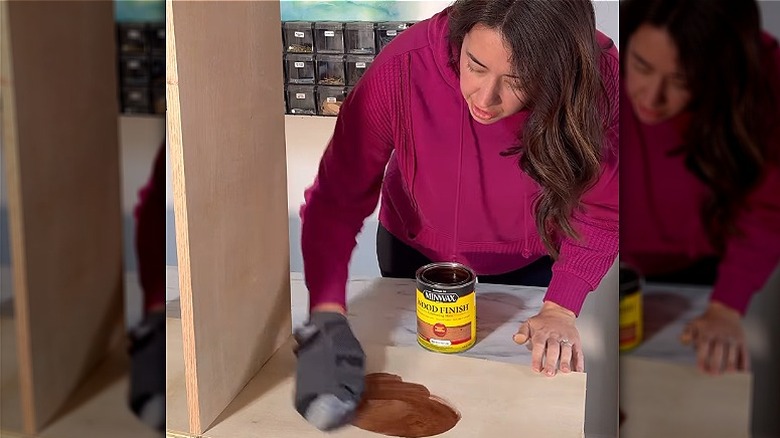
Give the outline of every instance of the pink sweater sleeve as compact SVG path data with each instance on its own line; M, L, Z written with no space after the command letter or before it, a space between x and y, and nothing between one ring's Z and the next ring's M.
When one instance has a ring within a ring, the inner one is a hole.
M618 62L616 56L608 55L603 58L602 69L605 74L605 83L610 102L609 115L609 127L605 134L605 157L598 181L581 199L582 210L576 211L572 219L572 225L579 234L580 239L562 238L560 254L552 268L553 276L545 297L545 301L552 301L572 311L578 315L589 292L596 289L616 258L619 250L619 159L618 155L619 129L619 93Z
M356 237L363 225L365 218L370 215L377 205L385 168L393 148L394 108L398 101L399 77L395 59L389 59L386 63L372 65L341 106L334 132L321 160L315 181L304 193L305 202L301 209L302 232L301 239L305 281L309 291L310 308L325 302L345 304L345 293L350 258L356 244Z
M722 303L744 314L754 293L759 291L777 266L780 258L780 168L775 165L768 168L764 179L748 198L748 203L736 222L742 234L734 237L727 243L726 251L719 267L718 277L714 286L711 299Z
M583 196L582 203L583 210L574 215L572 223L581 238L577 240L566 237L562 240L559 259L552 266L553 276L544 299L557 303L578 315L588 293L596 289L604 276L617 257L619 244L619 219L618 158L614 157L604 164L598 183ZM617 126L611 136L617 142Z

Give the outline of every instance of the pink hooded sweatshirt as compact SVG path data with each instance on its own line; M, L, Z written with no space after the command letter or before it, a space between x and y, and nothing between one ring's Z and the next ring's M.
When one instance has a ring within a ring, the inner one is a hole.
M636 117L628 96L624 91L621 95L621 213L621 258L648 275L660 274L685 267L702 257L718 255L707 236L701 220L700 208L709 193L708 188L687 169L682 156L668 154L681 145L688 115L684 113L658 125L648 126L641 123ZM767 166L760 183L749 196L736 224L742 235L731 238L721 259L711 298L744 314L754 293L761 289L780 260L780 170L776 162ZM772 52L778 69L780 69L780 47L775 39L765 33L764 38L765 47ZM770 146L776 158L780 151L780 138L775 135ZM780 90L780 76L778 76L776 89Z
M381 193L380 222L395 236L433 261L456 261L471 267L479 275L499 274L521 268L547 254L536 228L532 200L541 187L518 167L517 156L502 157L500 153L517 143L517 136L530 112L523 111L486 127L472 119L459 86L459 76L449 59L459 59L459 48L453 48L448 39L448 8L440 13L402 33L382 51L343 104L332 137L321 160L316 180L305 192L305 203L301 208L304 272L312 307L328 301L344 305L348 264L364 219L374 211ZM582 198L583 209L575 215L572 222L581 240L560 239L560 258L552 266L553 275L545 298L578 314L588 293L596 288L618 254L618 221L618 52L611 40L599 33L598 40L603 49L600 65L610 96L610 125L606 133L605 158L599 180Z

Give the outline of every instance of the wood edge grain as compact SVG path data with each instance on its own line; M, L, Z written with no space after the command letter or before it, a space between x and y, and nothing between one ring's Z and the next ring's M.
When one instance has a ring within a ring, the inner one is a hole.
M23 429L26 434L33 434L37 432L32 371L32 348L29 336L30 331L28 294L24 292L27 288L25 243L24 234L23 195L22 191L17 126L13 68L13 42L11 38L10 17L10 1L4 0L0 2L0 10L2 30L2 60L2 79L3 145L6 169L8 204L8 223L11 248L12 275L14 280L14 310L16 323L18 368L19 372L20 398L23 421Z
M179 95L173 0L166 0L166 83L167 123L169 140L174 202L174 214L176 225L176 240L179 275L182 332L186 398L190 432L196 434L202 433L202 426L197 375L197 365L195 347L194 318L190 258L189 231L187 211L186 186L181 125L181 109Z

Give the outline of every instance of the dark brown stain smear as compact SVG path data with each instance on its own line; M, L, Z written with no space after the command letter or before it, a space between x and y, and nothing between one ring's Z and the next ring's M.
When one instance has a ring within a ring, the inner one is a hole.
M361 429L389 436L408 438L430 437L443 433L453 428L460 419L460 414L444 400L431 394L425 386L402 381L401 376L385 373L374 373L366 376L366 389L355 419L352 424Z

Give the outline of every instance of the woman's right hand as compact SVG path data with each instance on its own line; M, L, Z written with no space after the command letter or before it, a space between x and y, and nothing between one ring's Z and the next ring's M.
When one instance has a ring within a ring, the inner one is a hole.
M297 364L295 398L295 408L308 422L321 430L331 430L342 426L350 422L354 415L363 393L365 384L365 355L359 342L355 337L346 318L344 308L337 305L332 306L324 305L313 308L308 322L295 330Z

